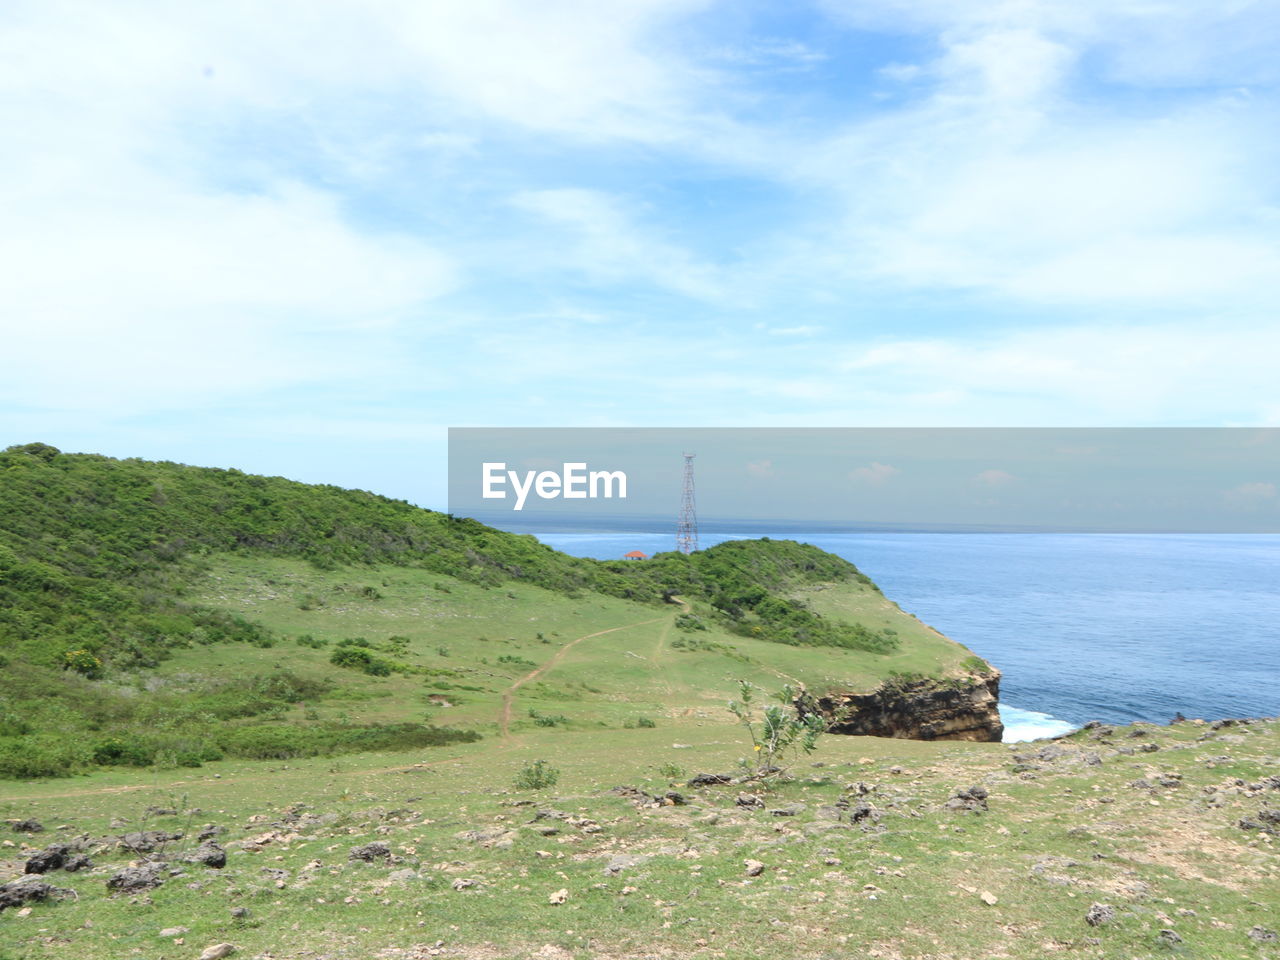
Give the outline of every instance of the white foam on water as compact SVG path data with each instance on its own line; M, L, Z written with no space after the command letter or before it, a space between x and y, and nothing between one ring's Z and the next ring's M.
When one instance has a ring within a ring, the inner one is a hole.
M1004 729L1002 743L1022 742L1057 736L1077 730L1077 726L1045 713L1027 710L1001 703L999 710Z

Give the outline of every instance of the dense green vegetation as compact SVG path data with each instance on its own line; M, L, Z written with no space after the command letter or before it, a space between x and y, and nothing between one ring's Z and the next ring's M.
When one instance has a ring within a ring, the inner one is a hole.
M778 593L794 583L837 581L862 577L852 564L816 548L788 541L733 541L690 556L666 552L644 563L599 563L563 555L529 536L515 535L373 494L216 469L61 452L45 444L27 444L0 452L0 648L36 663L94 674L106 663L119 667L150 666L171 646L226 641L268 645L272 638L251 622L184 602L185 585L203 557L215 552L253 552L301 557L326 570L341 565L407 564L479 583L528 582L566 593L588 591L653 603L672 593L709 601L720 613L754 635L783 642L877 649L893 645L864 631L843 631Z
M529 583L570 598L609 597L660 606L678 595L691 607L678 624L685 631L713 622L737 635L795 646L828 646L883 653L898 645L892 632L820 616L792 594L798 587L845 581L873 586L851 563L793 541L732 541L689 556L671 551L643 563L590 561L562 554L535 540L372 494L224 470L63 452L36 442L0 452L0 776L17 777L72 772L93 764L196 764L223 756L282 757L432 742L446 736L429 728L360 730L357 725L302 723L286 710L322 695L295 677L197 678L193 686L159 692L147 688L148 672L180 650L227 643L267 649L286 640L251 614L200 601L193 590L216 558L226 556L295 558L320 571L350 570L359 584L343 596L373 605L383 602L382 570L412 568L483 587ZM403 660L404 637L377 644L350 636L333 640L325 658L335 678L441 672ZM505 669L532 668L533 662L509 654L497 664ZM297 602L302 611L333 602L309 593ZM303 635L291 639L318 650L330 642Z

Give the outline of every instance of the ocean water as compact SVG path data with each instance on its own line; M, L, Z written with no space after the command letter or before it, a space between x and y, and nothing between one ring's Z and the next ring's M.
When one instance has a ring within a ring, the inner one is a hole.
M809 542L852 561L907 611L974 650L1002 670L1001 707L1008 742L1064 733L1090 720L1168 722L1176 713L1208 719L1280 715L1280 537L1265 535L850 534L775 534ZM540 534L540 540L572 554L607 559L636 548L651 553L674 548L671 534ZM703 536L703 547L737 536Z

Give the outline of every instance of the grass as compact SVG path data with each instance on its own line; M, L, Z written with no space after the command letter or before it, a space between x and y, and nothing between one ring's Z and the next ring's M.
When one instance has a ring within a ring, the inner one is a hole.
M0 794L0 818L41 818L51 830L31 838L10 834L0 852L2 876L20 874L27 840L117 836L132 828L183 830L211 821L227 827L228 867L222 872L195 865L147 895L108 897L104 878L137 854L101 845L95 872L48 875L80 898L0 913L1 958L196 956L207 944L232 941L246 957L556 958L848 956L968 958L977 956L1123 958L1163 955L1160 930L1178 931L1177 957L1266 957L1246 934L1280 912L1280 865L1272 837L1235 826L1265 801L1233 786L1276 772L1280 723L1207 731L1199 724L1117 730L1103 743L1082 732L1067 741L1068 757L1042 762L1034 745L935 743L831 736L755 809L737 805L738 786L686 789L681 780L697 772L730 772L747 749L725 706L741 676L774 690L785 679L872 683L907 671L950 676L970 656L860 585L803 594L825 616L863 619L898 630L911 657L789 647L732 634L713 622L692 634L674 627L686 607L655 608L605 596L575 600L531 585L497 590L409 568L381 572L372 598L365 577L284 558L222 557L196 590L202 603L264 623L283 638L275 647L217 645L179 650L149 675L155 696L205 678L286 672L309 693L274 722L297 725L397 723L414 716L485 734L480 742L269 762L230 758L195 769L111 769L73 780L5 784ZM831 824L828 809L862 781L881 817L871 829ZM371 650L399 667L386 677L330 665L334 649ZM991 791L987 813L956 812L944 806L954 789L974 784ZM376 839L390 844L397 863L351 863L349 849ZM661 796L674 788L689 800L682 806L637 806L619 785ZM1094 901L1116 906L1117 921L1094 929L1082 917ZM1178 772L1183 786L1146 791L1129 783ZM283 819L298 804L324 820L308 826ZM619 855L645 860L611 875L606 866ZM157 937L170 927L188 927L180 945ZM744 873L747 858L767 865L757 878ZM678 649L681 637L708 642L702 649ZM1081 762L1090 751L1105 758L1101 767ZM1150 742L1158 751L1121 753ZM798 804L794 817L771 814Z
M560 731L527 729L512 737L432 751L305 760L269 766L233 760L202 771L113 771L72 783L32 783L6 788L0 817L38 817L53 829L37 838L116 835L128 826L183 830L210 821L225 825L230 858L225 872L194 867L145 896L108 898L102 878L132 856L123 851L99 853L97 874L49 874L52 883L78 891L79 899L0 914L0 941L14 958L192 956L209 943L232 941L246 957L423 957L430 946L452 957L838 957L853 951L880 957L1071 956L1101 958L1161 955L1159 930L1175 929L1183 940L1176 957L1266 957L1246 933L1280 913L1280 862L1270 837L1242 832L1235 823L1263 801L1231 792L1209 801L1238 775L1252 781L1272 771L1280 740L1277 723L1230 729L1203 743L1204 726L1146 727L1138 740L1121 728L1103 745L1082 734L1067 742L1068 756L1022 771L1014 757L1039 747L832 738L757 810L738 807L736 786L687 790L687 806L640 807L611 789L624 784L661 795L672 769L726 771L743 749L732 726L719 720L684 718L662 729L581 729L566 751ZM882 817L872 830L831 824L822 810L861 780ZM295 803L334 820L315 827L288 825L261 849L243 848L244 840L265 835ZM946 810L952 789L982 782L992 792L986 814ZM512 786L520 772L551 755L561 776L554 786L535 791ZM348 862L349 848L378 839L404 861L389 865ZM1157 773L1181 773L1184 786L1151 792L1126 785ZM1117 907L1116 923L1089 928L1082 915L1095 900ZM648 859L613 876L605 868L619 854ZM166 927L189 927L181 947L156 937ZM1157 753L1115 754L1141 741L1159 744ZM1083 766L1078 757L1094 750L1106 755L1102 767ZM20 849L4 847L7 872L19 870ZM744 874L746 858L767 865L755 879ZM803 803L796 816L777 817L770 810ZM534 819L540 809L558 809L567 819ZM567 902L553 907L548 898L563 888ZM250 907L247 920L232 919L235 906ZM389 879L403 868L415 871L412 880ZM155 806L180 812L147 816Z

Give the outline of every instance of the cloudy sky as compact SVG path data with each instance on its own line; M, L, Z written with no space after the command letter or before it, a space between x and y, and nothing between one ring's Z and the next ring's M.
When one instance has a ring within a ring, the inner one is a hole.
M41 439L64 448L228 466L367 488L440 506L446 426L1091 426L1280 425L1280 136L1280 5L1272 0L820 0L811 4L682 0L375 0L194 4L9 0L0 10L0 333L0 445Z

